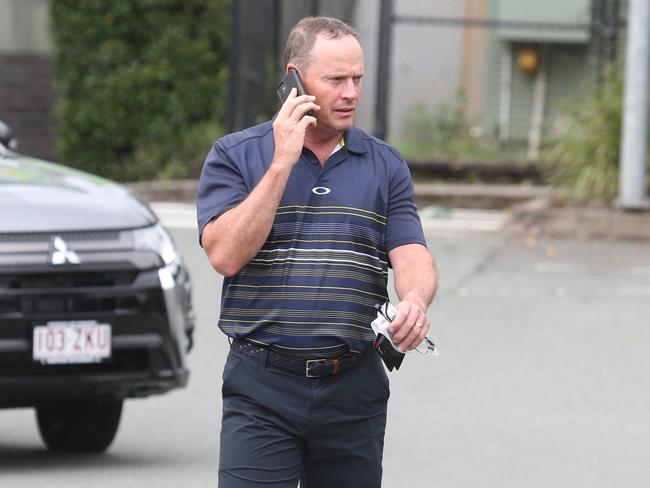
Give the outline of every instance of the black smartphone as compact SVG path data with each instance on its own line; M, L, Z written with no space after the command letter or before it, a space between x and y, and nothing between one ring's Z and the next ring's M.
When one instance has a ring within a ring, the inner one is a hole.
M378 334L374 342L374 347L379 353L383 362L389 371L398 370L400 367L405 356L405 354L394 349L389 340L386 339L382 334Z
M278 95L283 105L290 93L292 88L296 88L297 92L297 96L305 95L306 93L296 69L290 69L280 83L277 89ZM306 115L315 116L314 112L311 110L306 113Z

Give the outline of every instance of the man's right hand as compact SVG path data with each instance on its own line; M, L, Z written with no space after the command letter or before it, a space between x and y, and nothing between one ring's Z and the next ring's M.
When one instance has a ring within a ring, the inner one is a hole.
M275 144L275 150L273 160L273 164L293 167L299 159L303 148L306 129L310 125L315 127L317 123L314 116L304 115L310 110L318 111L321 107L314 103L315 97L310 95L296 96L297 90L293 87L291 92L281 108L277 116L272 124Z

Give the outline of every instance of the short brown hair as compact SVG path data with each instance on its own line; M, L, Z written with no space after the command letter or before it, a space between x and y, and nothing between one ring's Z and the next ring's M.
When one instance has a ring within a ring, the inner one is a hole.
M303 69L306 69L310 63L311 52L315 43L317 36L321 34L331 39L336 39L350 35L358 39L358 32L341 20L329 17L306 17L299 21L293 28L288 37L284 52L284 68L290 63L296 64Z

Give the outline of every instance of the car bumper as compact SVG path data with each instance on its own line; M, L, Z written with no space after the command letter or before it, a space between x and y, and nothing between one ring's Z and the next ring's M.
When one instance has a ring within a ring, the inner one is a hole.
M190 297L190 280L181 262L165 268L140 272L131 285L102 290L98 289L75 290L63 294L41 295L26 299L29 306L23 306L24 313L0 315L0 408L33 406L77 398L96 397L118 399L158 394L186 385L188 378L185 355L191 344L194 318ZM96 363L80 364L43 364L33 359L33 328L53 320L95 320L112 325L111 357ZM40 309L49 306L56 308L60 295L62 300L89 308L97 303L112 303L127 304L121 308L68 313L60 310L50 313L42 313Z

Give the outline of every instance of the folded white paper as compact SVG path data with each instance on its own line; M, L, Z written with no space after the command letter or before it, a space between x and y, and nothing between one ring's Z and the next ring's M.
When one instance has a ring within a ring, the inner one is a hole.
M398 312L395 306L388 302L383 304L378 312L377 317L371 324L372 329L376 335L382 334L390 343L395 350L399 352L404 353L392 340L391 335L388 329L392 321Z
M388 301L379 308L376 319L371 322L371 326L376 336L377 335L382 334L390 343L395 350L401 353L406 353L412 351L404 351L397 346L393 341L390 333L388 329L392 321L398 313L398 309ZM430 352L435 356L439 355L437 349L434 343L427 337L421 342L415 350L423 354Z

